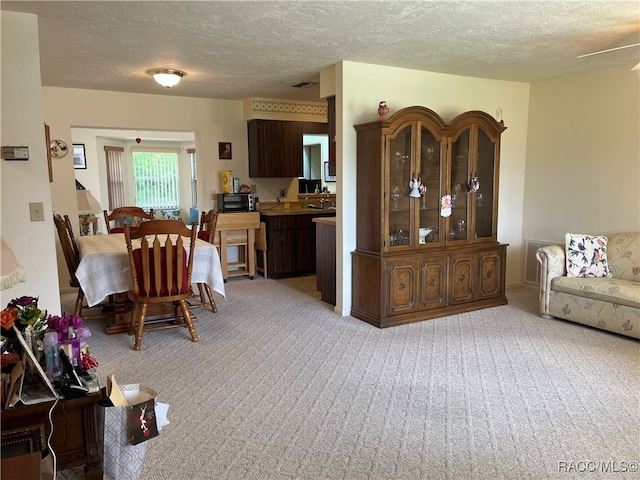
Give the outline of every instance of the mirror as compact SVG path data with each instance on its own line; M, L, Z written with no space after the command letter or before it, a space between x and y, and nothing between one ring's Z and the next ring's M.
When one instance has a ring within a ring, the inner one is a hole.
M299 194L313 194L316 188L321 192L324 189L326 180L324 177L325 163L328 162L328 135L324 134L303 135L303 176L298 179Z

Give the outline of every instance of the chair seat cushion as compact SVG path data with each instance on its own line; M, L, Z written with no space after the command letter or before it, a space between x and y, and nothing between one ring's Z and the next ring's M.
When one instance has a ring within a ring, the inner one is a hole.
M143 255L142 249L138 248L133 250L133 254L136 271L137 282L139 287L138 296L151 297L175 295L182 294L190 292L191 287L188 280L187 261L187 254L185 249L183 248L181 275L181 285L178 289L177 246L172 247L172 266L173 278L171 284L171 291L169 291L166 268L166 248L161 246L161 281L159 288L155 283L155 277L156 267L153 255L153 251L149 250L150 283L148 291L145 289L142 259Z
M209 242L210 235L210 231L200 230L197 235L198 238L207 242Z
M122 227L112 227L109 233L113 234L114 233L124 233L125 229ZM137 228L138 227L130 227L130 232L134 232Z

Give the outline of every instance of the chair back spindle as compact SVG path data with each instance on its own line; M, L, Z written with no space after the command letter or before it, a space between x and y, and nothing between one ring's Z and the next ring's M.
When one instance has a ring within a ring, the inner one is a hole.
M217 222L219 214L217 210L212 210L206 212L202 212L200 220L200 224L197 237L214 245L215 239ZM217 312L217 308L211 287L202 283L198 283L197 287L198 287L201 304L210 306L211 310L215 313ZM195 224L191 227L195 229Z

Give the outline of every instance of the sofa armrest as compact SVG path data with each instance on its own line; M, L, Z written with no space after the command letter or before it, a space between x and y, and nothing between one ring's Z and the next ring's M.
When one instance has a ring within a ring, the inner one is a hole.
M566 271L565 248L560 245L550 245L540 248L536 253L536 257L541 266L539 303L540 313L545 315L549 315L549 302L551 287L551 283L554 278L561 276L566 276Z

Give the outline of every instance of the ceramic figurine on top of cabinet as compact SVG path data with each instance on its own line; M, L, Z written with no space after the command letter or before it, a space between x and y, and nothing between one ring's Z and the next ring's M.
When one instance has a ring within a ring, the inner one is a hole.
M386 101L381 101L379 104L378 108L378 112L379 120L383 120L386 115L388 114L389 110L389 109L386 104Z

